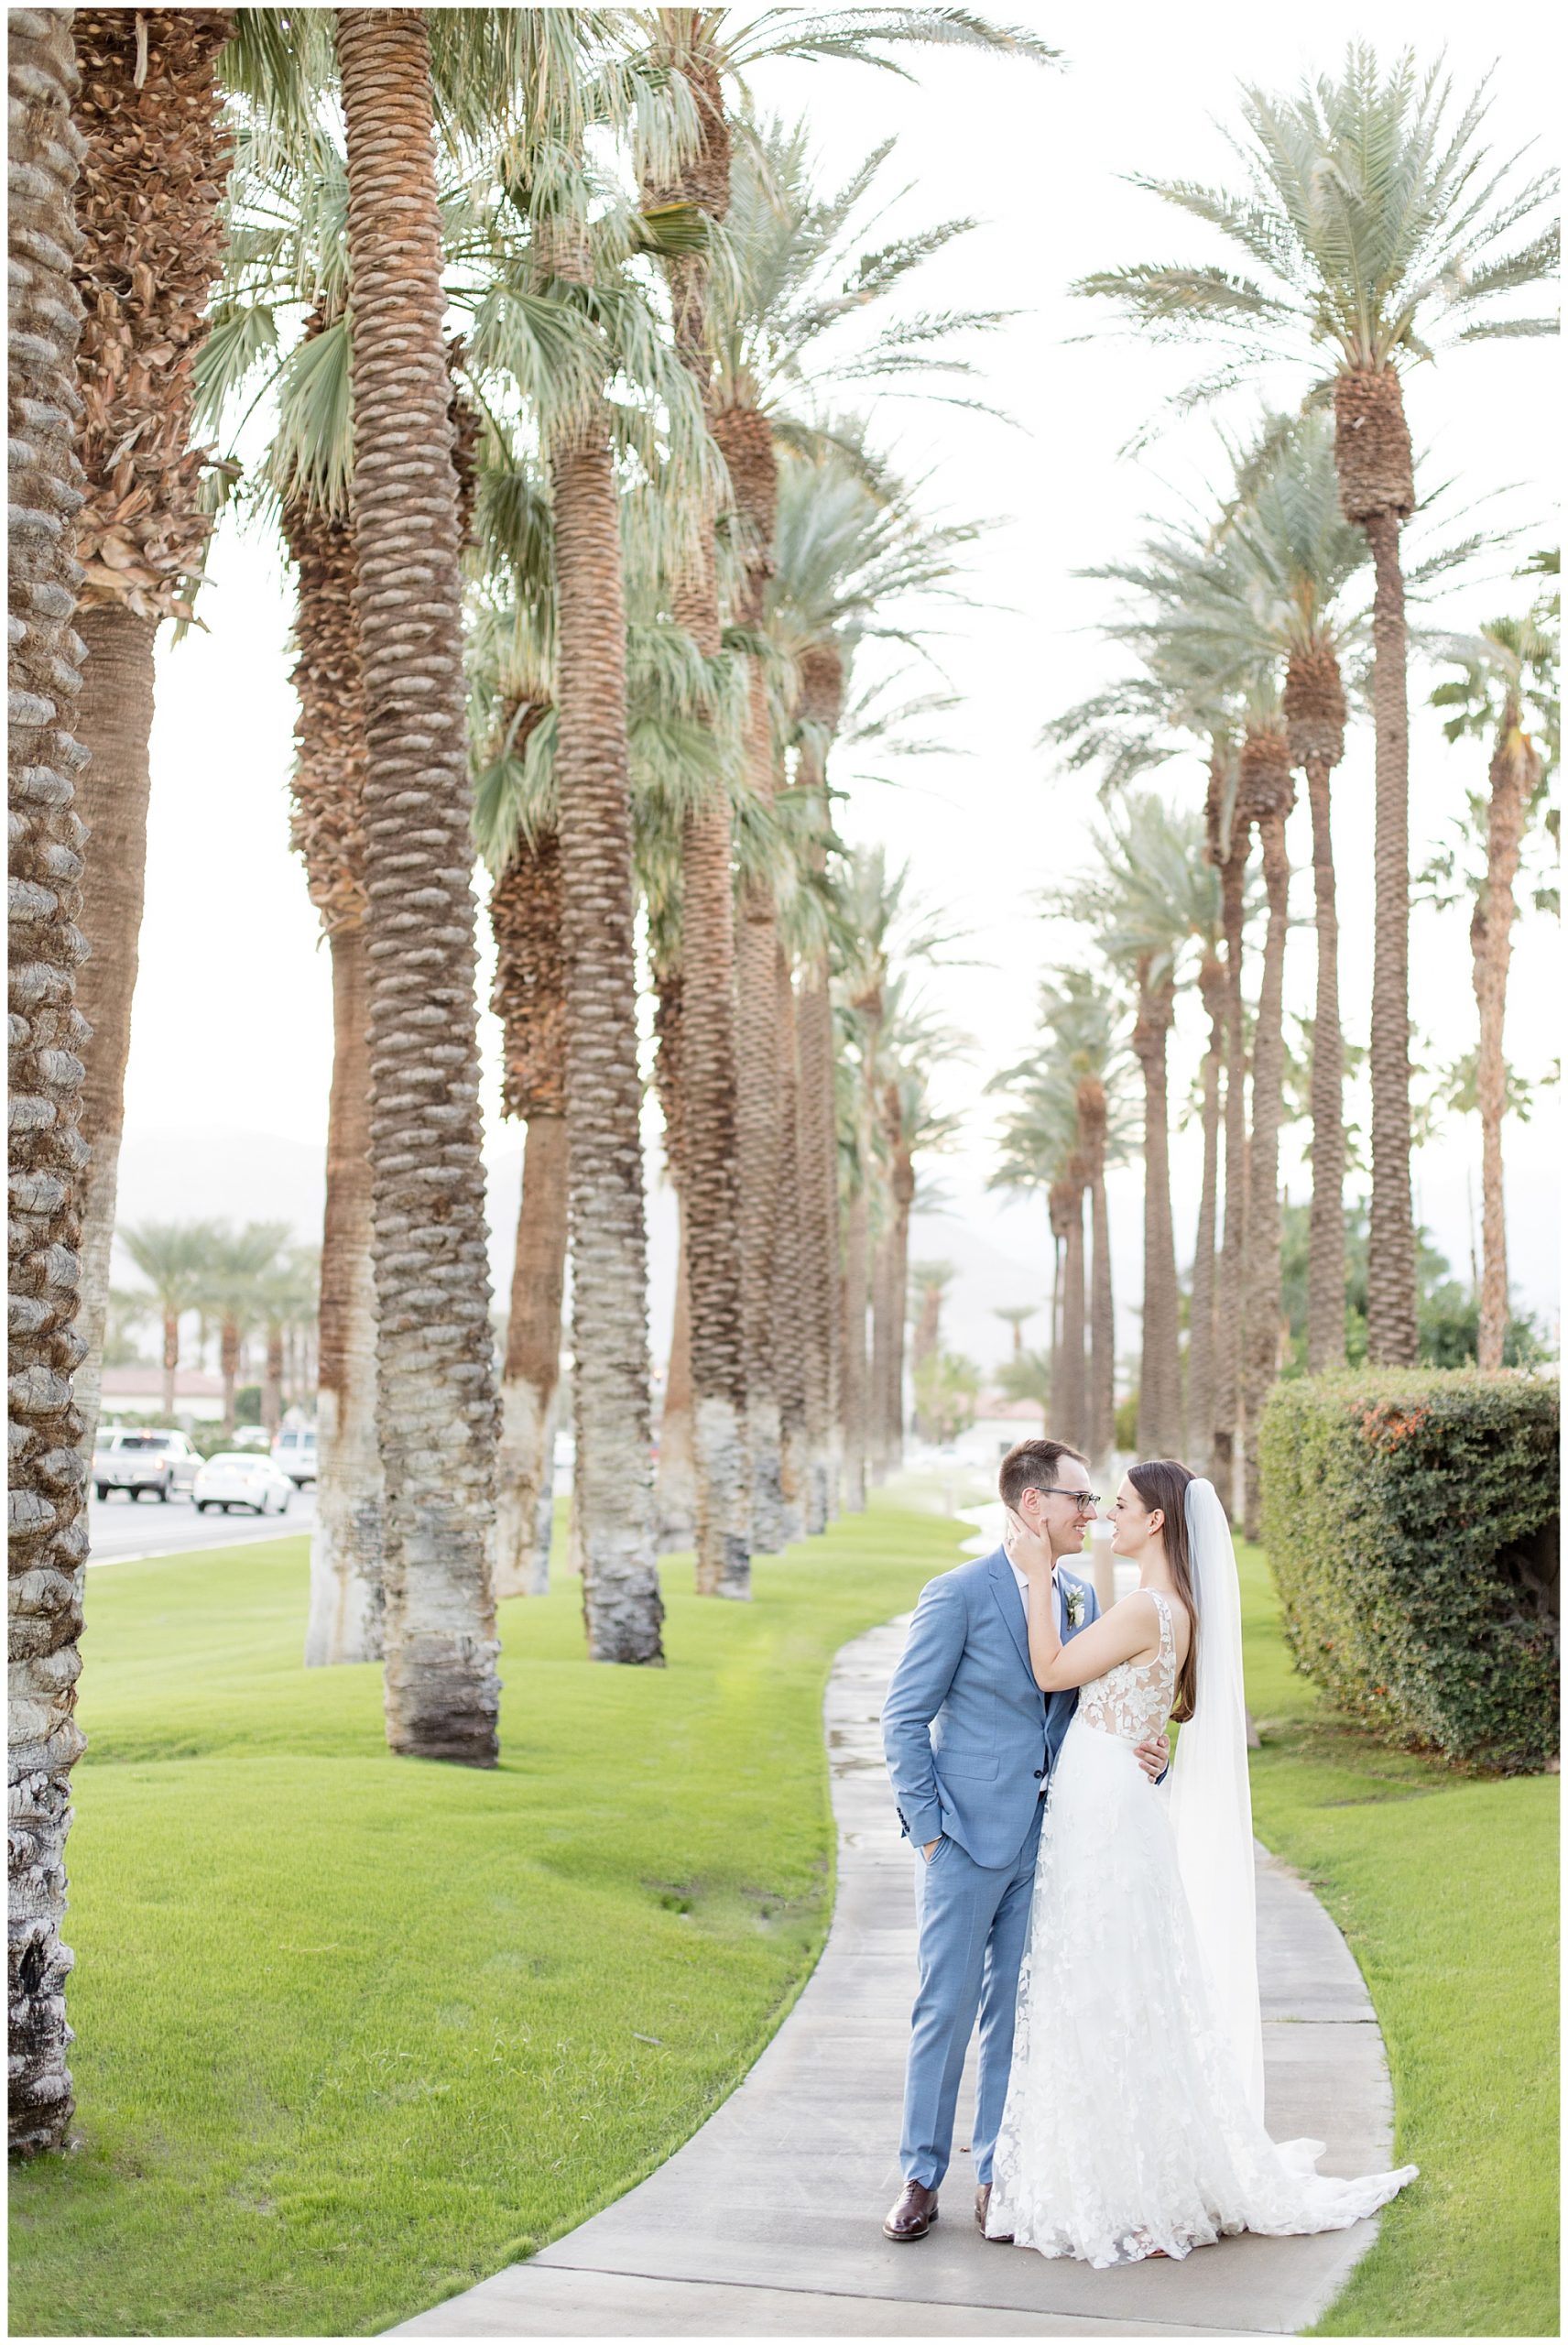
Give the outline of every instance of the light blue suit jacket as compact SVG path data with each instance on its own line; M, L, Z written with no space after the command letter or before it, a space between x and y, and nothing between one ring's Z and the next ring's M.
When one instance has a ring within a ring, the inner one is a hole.
M1029 1660L1026 1611L1010 1565L1000 1547L988 1555L931 1580L922 1592L882 1714L885 1751L903 1832L920 1848L943 1835L958 1842L978 1865L1000 1866L1015 1860L1077 1703L1077 1688L1046 1696L1037 1686ZM1080 1622L1063 1621L1064 1640L1097 1618L1094 1587L1058 1567L1065 1595L1079 1589L1085 1599Z

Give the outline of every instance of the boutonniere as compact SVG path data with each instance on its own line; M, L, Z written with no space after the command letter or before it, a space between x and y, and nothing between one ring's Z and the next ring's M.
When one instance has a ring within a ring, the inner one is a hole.
M1086 1614L1086 1594L1081 1584L1063 1584L1064 1614L1067 1624L1076 1630L1083 1625Z

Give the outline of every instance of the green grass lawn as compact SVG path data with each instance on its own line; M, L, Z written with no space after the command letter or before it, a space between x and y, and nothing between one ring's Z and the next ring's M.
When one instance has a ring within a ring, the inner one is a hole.
M820 1703L833 1652L851 1636L911 1604L927 1577L960 1559L953 1523L876 1501L870 1514L757 1569L750 1608L695 1599L687 1562L666 1571L668 1669L618 1670L585 1662L577 1587L503 1606L503 1763L494 1773L391 1759L383 1743L378 1669L302 1670L307 1543L301 1539L91 1574L82 1711L92 1746L77 1771L69 1931L80 2150L12 2177L12 2329L52 2334L349 2334L378 2329L539 2247L634 2184L692 2132L749 2067L809 1972L829 1918L833 1842Z
M1258 1835L1304 1874L1345 1933L1367 1979L1388 2045L1396 2100L1397 2161L1421 2165L1421 2177L1384 2212L1380 2237L1316 2332L1326 2335L1556 2336L1559 2323L1558 2174L1558 1779L1468 1779L1425 1760L1389 1751L1343 1724L1290 1667L1278 1632L1272 1586L1260 1551L1241 1550L1249 1702L1264 1740L1251 1764Z
M595 1669L583 1660L577 1587L502 1607L505 1761L492 1774L392 1760L384 1750L376 1669L303 1672L304 1540L93 1574L82 1713L93 1744L77 1772L70 1929L80 2150L12 2176L12 2329L56 2334L349 2334L378 2329L540 2246L629 2187L689 2134L747 2069L807 1975L827 1923L833 1845L819 1705L833 1651L957 1559L954 1526L883 1500L821 1541L759 1565L750 1609L695 1600L687 1563L666 1571L668 1670ZM1328 2318L1323 2334L1537 2335L1556 2333L1556 1780L1468 1781L1344 1729L1285 1662L1263 1557L1243 1550L1249 1696L1265 1740L1252 1764L1258 1833L1312 1881L1362 1963L1390 2047L1400 2157L1423 2166Z

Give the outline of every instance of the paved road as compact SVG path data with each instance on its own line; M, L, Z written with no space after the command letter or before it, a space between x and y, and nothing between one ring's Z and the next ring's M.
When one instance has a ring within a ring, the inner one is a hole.
M1313 2324L1376 2236L1374 2221L1314 2238L1229 2238L1181 2262L1150 2261L1103 2273L986 2242L975 2228L966 2154L955 2155L935 2230L918 2244L891 2245L879 2226L899 2187L896 2151L914 1963L911 1861L893 1826L877 1725L885 1688L908 1624L896 1621L852 1642L840 1652L826 1702L826 1725L840 1842L838 1891L830 1937L814 1976L750 2075L701 2131L646 2182L539 2254L403 2324L397 2333L431 2337L984 2336L1298 2334ZM1379 2031L1356 1966L1335 1927L1302 1882L1258 1849L1258 1899L1268 2119L1277 2138L1312 2135L1329 2143L1322 2170L1349 2176L1391 2165L1391 2103ZM973 2076L960 2107L967 2121ZM1092 1976L1071 1991L1093 1993Z
M315 1487L309 1486L294 1497L285 1515L259 1518L241 1512L198 1515L188 1496L177 1496L165 1504L151 1499L115 1496L103 1501L89 1494L90 1546L88 1569L164 1555L237 1545L310 1531L315 1520Z

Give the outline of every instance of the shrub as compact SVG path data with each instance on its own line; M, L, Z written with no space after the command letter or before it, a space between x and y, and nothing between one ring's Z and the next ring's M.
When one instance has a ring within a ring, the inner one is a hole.
M1527 1375L1418 1369L1361 1370L1279 1383L1260 1427L1265 1543L1281 1599L1285 1635L1298 1666L1381 1738L1508 1772L1540 1768L1558 1751L1558 1393L1552 1383Z

